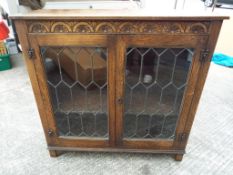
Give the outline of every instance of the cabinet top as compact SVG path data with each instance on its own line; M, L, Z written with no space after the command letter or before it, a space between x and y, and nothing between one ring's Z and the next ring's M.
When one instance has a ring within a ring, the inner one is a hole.
M41 10L35 10L31 12L24 14L19 14L13 15L9 18L14 19L35 19L33 20L40 19L75 19L79 19L86 20L84 19L99 20L180 20L178 21L185 20L195 20L199 21L206 20L220 20L229 19L229 17L228 16L220 15L213 13L208 13L206 12L202 13L198 12L176 11L169 11L169 13L166 12L168 11L163 12L159 12L148 10L142 10L144 9L136 10L106 10L92 9L88 10L74 9L76 10L66 9L63 10L59 9L43 9Z

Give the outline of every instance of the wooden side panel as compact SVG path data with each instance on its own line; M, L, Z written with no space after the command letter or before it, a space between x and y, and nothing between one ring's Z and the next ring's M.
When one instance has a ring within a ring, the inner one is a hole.
M29 75L31 82L34 94L39 112L45 135L47 142L49 145L53 143L53 140L48 136L49 122L46 114L44 108L44 102L41 93L41 88L40 88L36 70L35 68L34 59L29 59L28 55L27 54L28 49L31 47L29 41L28 42L27 27L25 21L21 20L16 20L15 23L17 32L19 35L19 39L23 50L24 56L24 60L26 64Z
M198 78L199 71L201 66L201 56L202 52L205 47L205 42L206 44L207 37L203 37L200 41L196 43L195 50L193 58L193 62L192 64L193 66L191 67L187 83L187 87L184 96L183 101L181 107L180 115L177 124L176 133L175 137L176 135L175 141L173 146L175 147L178 146L178 148L180 144L182 144L179 137L181 137L181 134L185 131L183 131L185 127L186 122L189 115L189 110L190 110L193 98L195 96L194 94ZM190 133L186 133L187 135Z
M198 78L195 89L192 102L189 113L186 120L184 122L183 129L182 133L187 133L187 136L188 136L191 130L192 126L195 116L200 99L203 88L205 83L209 68L212 56L213 56L213 52L214 52L217 41L221 27L222 23L222 21L215 21L211 23L210 34L208 38L207 42L205 45L205 49L209 50L209 53L206 59L206 61L202 62L202 64L198 72L197 77ZM181 149L185 149L186 145L187 145L188 137L185 140L185 141L179 144L173 145L177 148Z

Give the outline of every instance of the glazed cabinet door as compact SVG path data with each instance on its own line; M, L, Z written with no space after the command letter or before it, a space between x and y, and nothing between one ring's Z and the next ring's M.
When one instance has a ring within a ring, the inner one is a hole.
M163 35L159 36L141 35L132 36L126 35L118 38L119 49L117 53L117 93L116 97L117 107L116 117L117 123L117 143L119 147L131 148L167 150L180 149L179 135L184 132L185 124L188 120L188 115L198 76L198 71L201 64L200 57L205 40L202 36L185 36Z
M29 35L30 41L35 53L33 60L36 71L41 94L47 121L45 132L49 146L70 147L108 147L113 145L115 136L114 129L114 113L115 115L113 90L115 81L114 76L114 66L115 56L112 38L102 35L71 35L59 34L57 35Z

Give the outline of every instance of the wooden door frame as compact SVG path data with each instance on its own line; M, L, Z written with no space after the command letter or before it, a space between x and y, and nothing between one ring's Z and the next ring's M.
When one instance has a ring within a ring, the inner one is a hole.
M203 89L207 76L212 57L214 52L217 41L220 31L222 25L222 21L213 21L210 26L209 33L210 34L206 37L202 39L204 40L199 44L202 44L206 51L208 51L205 59L202 63L196 75L197 77L197 81L195 86L195 90L189 110L188 116L185 116L185 119L181 122L183 122L182 126L178 128L184 135L185 137L183 143L178 140L174 141L173 147L177 149L181 149L185 150L186 146L187 145L189 136L192 126L195 116L198 106Z
M43 102L44 115L46 115L47 126L48 130L52 131L52 134L49 134L48 139L49 139L48 146L51 147L71 147L100 148L113 147L115 144L115 94L113 93L115 90L115 53L115 48L114 37L109 36L105 35L79 35L75 34L71 35L67 34L29 34L28 38L32 48L34 49L34 65L38 82L38 84ZM49 96L49 90L47 84L47 80L45 72L44 67L39 48L41 46L71 46L94 47L106 47L108 50L108 98L108 118L109 138L95 138L69 137L59 136L58 133L54 116L52 106L51 100Z
M177 138L179 134L183 132L189 111L198 77L195 74L199 71L201 64L200 59L199 61L201 51L207 39L207 36L177 35L122 35L117 38L118 43L117 58L117 62L116 87L118 87L116 90L116 99L124 99L124 86L125 78L124 74L125 70L125 51L127 47L138 47L136 46L145 47L160 47L189 48L194 48L195 50L193 57L193 61L190 68L187 80L187 84L189 84L185 91L180 109L181 109L180 116L178 117L177 126L175 133L175 139L173 140L160 139L156 140L150 139L145 139L141 140L137 139L123 139L123 125L124 107L124 103L116 103L116 142L118 147L121 147L131 149L139 148L140 149L161 149L166 150L177 149L185 149L179 147L180 143Z

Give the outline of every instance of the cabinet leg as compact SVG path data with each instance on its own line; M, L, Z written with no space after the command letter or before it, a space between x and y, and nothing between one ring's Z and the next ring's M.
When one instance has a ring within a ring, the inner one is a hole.
M50 157L57 157L61 155L62 153L59 151L53 150L49 150Z
M182 161L183 157L183 154L175 154L174 157L175 160L178 161Z

